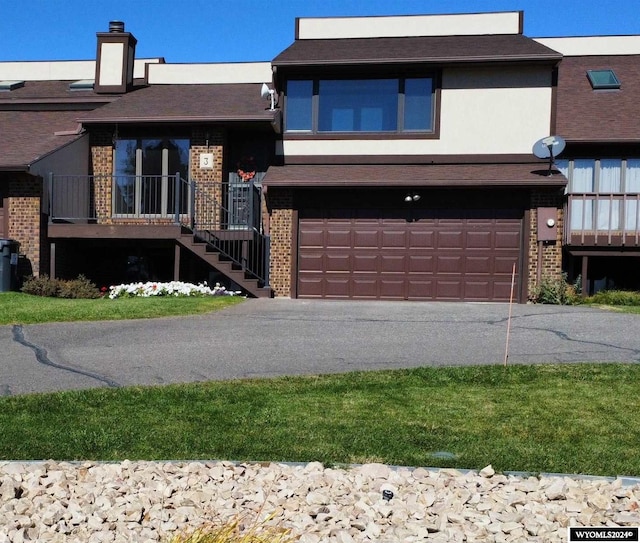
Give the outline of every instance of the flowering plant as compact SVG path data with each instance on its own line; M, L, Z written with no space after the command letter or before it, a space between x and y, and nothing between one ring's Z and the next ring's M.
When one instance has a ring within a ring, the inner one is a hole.
M197 285L178 281L167 282L169 283L153 282L123 284L109 287L109 291L108 298L113 299L127 297L142 297L163 296L186 297L219 296L230 296L239 295L240 292L229 291L218 283L212 288L208 286L206 282Z
M237 173L240 178L245 182L247 182L254 178L256 174L256 167L255 162L253 157L244 157L237 163Z

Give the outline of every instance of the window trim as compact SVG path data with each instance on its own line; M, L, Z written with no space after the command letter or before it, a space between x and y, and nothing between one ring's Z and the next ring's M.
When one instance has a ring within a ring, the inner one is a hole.
M440 71L412 72L400 74L396 73L353 77L342 75L324 74L320 76L305 75L300 74L289 78L285 84L283 115L283 138L287 140L305 140L314 139L335 140L339 139L366 140L393 139L440 139L440 112L441 80ZM410 79L430 78L432 83L431 104L431 130L406 130L380 131L348 131L344 132L332 131L322 131L318 130L319 118L319 84L321 80L357 80L394 79L398 80L398 111L397 124L404 123L405 80ZM287 106L286 83L293 80L312 80L311 121L311 130L287 130Z

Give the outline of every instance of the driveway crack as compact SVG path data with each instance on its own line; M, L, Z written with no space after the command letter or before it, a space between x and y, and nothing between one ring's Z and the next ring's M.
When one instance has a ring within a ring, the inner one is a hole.
M12 329L13 337L14 341L34 351L36 359L40 364L94 379L105 384L110 387L117 388L122 385L105 376L92 372L55 363L48 358L48 353L45 349L30 342L25 339L24 332L22 325L14 325Z

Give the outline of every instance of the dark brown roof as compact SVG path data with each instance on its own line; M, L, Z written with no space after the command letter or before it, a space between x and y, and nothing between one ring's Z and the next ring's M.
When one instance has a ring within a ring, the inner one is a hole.
M120 122L155 122L256 120L273 121L275 114L268 109L268 102L260 97L260 84L191 84L187 85L153 85L124 95L116 101L83 116L82 122L89 123Z
M345 186L469 186L509 186L513 185L564 186L568 180L557 171L551 176L546 175L548 169L543 162L523 164L461 164L447 165L443 164L429 165L291 165L279 167L270 167L263 182L268 186L302 186L306 187Z
M82 112L77 111L0 111L0 169L7 170L23 170L38 159L61 147L77 138L78 134L55 135L55 132L75 132L78 128L77 119Z
M468 62L542 60L556 61L562 58L560 54L522 35L482 35L480 36L445 36L386 38L373 38L298 40L275 58L273 64L277 66L312 66L364 64L370 63L381 64L410 63L435 63L442 64Z
M640 55L638 56L599 56L565 57L560 64L558 82L556 132L568 140L577 141L599 141L640 140ZM587 78L587 69L613 69L621 83L620 90L593 90Z

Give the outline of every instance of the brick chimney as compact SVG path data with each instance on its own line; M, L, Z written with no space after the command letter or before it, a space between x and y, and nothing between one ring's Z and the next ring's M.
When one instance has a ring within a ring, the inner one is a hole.
M124 31L124 22L112 20L109 24L109 32L103 33L97 33L97 57L94 90L98 93L126 93L133 86L133 74L135 54L136 38L131 34Z

